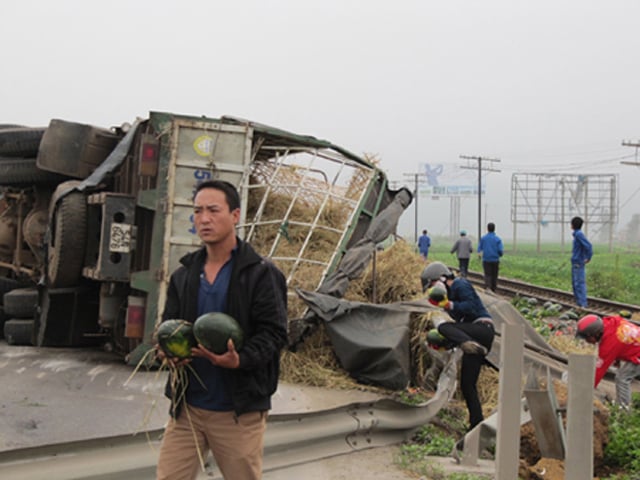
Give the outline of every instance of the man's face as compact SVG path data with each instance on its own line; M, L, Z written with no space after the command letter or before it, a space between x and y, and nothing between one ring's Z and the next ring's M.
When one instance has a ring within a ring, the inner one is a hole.
M240 210L237 209L230 211L224 192L211 188L205 188L198 192L194 200L194 223L198 234L204 243L209 244L215 244L235 235L235 227L239 220Z

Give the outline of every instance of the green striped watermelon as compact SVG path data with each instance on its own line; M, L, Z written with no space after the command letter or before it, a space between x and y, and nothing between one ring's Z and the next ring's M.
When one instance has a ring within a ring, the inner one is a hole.
M191 348L198 346L193 333L193 324L187 321L178 319L173 319L162 322L158 327L156 333L159 345L164 352L169 357L183 359L191 357Z
M193 331L195 337L198 343L202 344L206 349L216 354L222 354L228 351L227 344L230 337L233 340L236 351L242 348L244 337L244 333L238 323L233 317L221 312L211 312L201 316L194 322Z
M441 334L439 332L435 327L427 332L427 336L426 339L429 346L436 349L449 349L453 347L453 344L445 337Z
M432 300L436 302L440 302L447 299L447 293L446 286L441 282L436 282L428 291L428 297Z

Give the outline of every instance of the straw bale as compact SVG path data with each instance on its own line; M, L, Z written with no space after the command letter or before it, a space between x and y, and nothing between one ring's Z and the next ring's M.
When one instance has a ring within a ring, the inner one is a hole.
M269 166L262 166L251 176L247 208L247 219L250 224L247 228L248 239L260 254L271 258L287 277L290 293L290 299L288 313L290 319L301 317L306 308L293 292L297 287L308 291L317 289L338 247L354 204L334 197L327 199L326 195L331 186L298 174L295 168L281 168L277 176L273 177L273 168ZM297 198L295 188L312 184L315 189L300 191ZM283 186L279 181L286 181L287 185ZM273 182L268 187L266 181ZM262 200L266 194L266 202Z
M392 246L381 252L376 252L375 271L375 278L373 274L373 262L371 262L360 277L351 282L345 294L345 298L356 301L368 302L373 301L373 286L375 281L376 296L375 303L383 304L415 299L422 295L420 280L420 276L423 266L418 255L414 251L411 245L403 241L396 241Z
M579 340L572 335L556 335L558 336L553 336L548 340L549 345L566 354L572 353L585 354L595 354L597 350L595 346Z
M347 373L340 365L323 325L318 328L296 352L284 351L281 357L281 372L280 379L287 382L304 385L340 389L359 389L369 391L383 392L386 390L375 386L360 384Z

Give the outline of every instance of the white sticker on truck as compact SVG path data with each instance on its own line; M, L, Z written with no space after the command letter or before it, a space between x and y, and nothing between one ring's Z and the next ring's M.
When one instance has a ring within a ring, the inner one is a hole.
M131 251L131 237L132 225L121 223L112 223L110 231L109 252L128 253Z

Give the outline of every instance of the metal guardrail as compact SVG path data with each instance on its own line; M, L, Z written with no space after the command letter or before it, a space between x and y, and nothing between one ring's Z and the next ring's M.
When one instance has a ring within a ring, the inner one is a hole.
M435 394L427 403L413 406L387 399L370 402L351 403L340 407L312 412L283 414L274 414L269 417L265 440L264 472L268 472L337 455L346 454L370 448L396 444L408 439L416 429L430 421L451 399L456 389L457 367L461 352L455 349L450 355L440 376ZM0 452L0 477L4 480L95 480L154 479L162 429L155 429L132 435L123 435L84 441L69 442ZM536 337L530 331L525 348L525 369L533 368L550 373L554 378L562 377L567 368L566 359L532 340ZM513 307L498 296L481 294L489 309L496 312L496 319L505 319L510 323L518 321L518 315L513 315ZM209 460L207 468L198 478L203 479L221 478L213 462ZM499 355L502 338L498 335L488 360L499 366ZM613 382L605 378L600 389L613 392Z
M353 403L337 408L306 413L270 415L265 436L264 472L370 448L396 444L408 439L414 430L427 423L447 404L455 392L459 352L454 352L450 357L440 377L435 395L428 401L414 406L387 399L364 403ZM0 475L3 480L129 480L134 478L138 480L154 479L162 430L152 430L136 434L65 443L0 452ZM198 478L205 479L222 478L211 460Z

